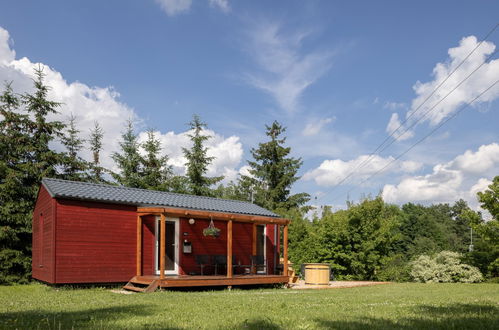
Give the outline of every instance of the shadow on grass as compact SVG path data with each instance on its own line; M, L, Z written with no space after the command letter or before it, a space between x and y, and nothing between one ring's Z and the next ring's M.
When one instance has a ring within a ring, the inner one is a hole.
M34 328L47 329L94 328L92 329L116 327L116 325L109 323L115 320L132 318L135 316L148 316L154 313L148 305L134 305L130 306L120 306L101 308L78 310L80 311L54 311L32 310L17 312L12 312L0 313L0 329L29 329ZM172 327L162 326L162 329L178 329ZM142 328L147 327L147 324L135 326Z
M429 306L425 305L416 307L413 311L419 316L410 318L400 318L396 321L387 319L367 317L361 320L343 321L338 321L323 319L315 319L319 328L336 329L418 329L499 329L499 307L487 305L463 304L454 304L447 306Z

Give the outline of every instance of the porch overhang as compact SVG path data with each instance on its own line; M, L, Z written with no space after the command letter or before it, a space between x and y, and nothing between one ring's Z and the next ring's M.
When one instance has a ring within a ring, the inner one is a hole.
M161 207L138 207L137 212L139 216L148 215L158 215L165 214L169 216L182 217L188 217L198 219L214 219L224 221L228 221L271 224L283 225L287 225L291 222L289 219L274 217L269 217L243 214L212 211L188 209Z
M283 275L284 277L288 276L288 228L290 220L285 218L271 217L243 214L201 210L165 207L137 207L137 234L136 257L136 275L141 277L142 253L142 217L150 215L160 216L161 235L160 236L160 281L165 279L164 271L165 269L165 246L166 242L165 235L165 225L166 217L178 217L227 221L227 279L233 279L232 266L233 222L253 223L252 252L255 253L256 249L256 224L273 224L279 226L283 225Z

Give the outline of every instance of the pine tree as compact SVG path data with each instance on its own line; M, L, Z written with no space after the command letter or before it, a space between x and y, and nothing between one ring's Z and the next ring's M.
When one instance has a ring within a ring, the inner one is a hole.
M102 174L104 170L100 163L100 154L102 150L102 141L104 134L102 127L95 120L94 126L90 131L90 136L88 140L89 148L92 153L92 162L90 165L90 172L89 176L90 180L97 183L102 183L107 181L103 179Z
M189 149L183 147L183 153L187 160L187 176L189 180L189 188L191 193L195 195L208 196L214 195L210 187L223 179L223 177L207 177L206 174L208 165L213 161L214 157L207 156L207 148L203 145L210 137L210 136L202 134L202 130L207 128L206 123L203 123L198 115L194 115L192 121L188 124L192 132L189 136L192 142L192 147Z
M48 93L50 88L44 83L44 76L43 69L39 67L35 69L34 90L34 94L26 93L21 96L22 102L27 112L35 118L30 124L30 133L32 140L32 156L31 161L32 167L28 169L28 175L32 175L35 181L34 184L38 186L42 177L54 177L57 173L56 168L62 161L62 154L55 151L50 148L49 143L55 139L63 137L63 130L65 126L61 121L49 121L47 116L59 113L56 109L62 105L57 102L48 100Z
M68 121L65 134L61 139L61 141L66 150L63 158L62 171L61 176L63 179L77 181L86 181L86 177L85 172L89 167L87 162L79 156L79 152L83 149L83 144L84 140L79 137L80 130L76 129L76 117L72 114L71 114Z
M165 191L169 190L169 180L173 174L171 166L167 164L168 160L168 156L161 156L161 142L156 138L153 130L149 130L147 133L147 140L143 143L142 147L145 152L145 156L142 159L142 178L144 187L148 189Z
M122 134L122 140L119 144L121 149L121 153L116 152L112 154L112 157L120 171L119 173L112 173L112 175L119 184L127 187L144 188L144 185L142 180L141 165L143 161L139 153L139 149L140 145L137 139L137 135L134 133L134 129L132 121L128 120L125 127L125 130Z
M241 175L240 184L243 187L253 186L254 202L259 205L274 210L279 208L288 209L301 206L308 201L310 197L307 193L290 194L291 186L299 179L297 173L302 164L301 158L297 159L289 156L291 149L283 146L286 140L286 137L280 137L286 130L280 124L275 120L270 127L266 125L266 135L270 137L270 141L264 143L260 143L257 149L253 148L251 151L254 161L248 161L250 176Z
M4 92L0 97L0 205L0 283L25 282L29 279L31 266L31 226L32 212L42 177L47 176L52 177L56 175L56 167L61 164L61 154L50 149L49 143L57 137L61 137L64 124L58 121L49 121L46 116L57 113L59 103L48 100L47 96L49 88L44 83L43 71L39 68L35 70L34 93L25 93L19 97L13 93L11 86L7 85Z

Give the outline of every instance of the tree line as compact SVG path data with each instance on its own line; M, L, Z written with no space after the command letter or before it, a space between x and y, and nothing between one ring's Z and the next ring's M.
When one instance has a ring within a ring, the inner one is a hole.
M450 251L459 253L463 262L476 266L486 277L498 277L499 268L499 175L487 191L478 194L481 206L492 214L492 220L484 221L481 214L470 209L465 201L459 200L452 205L438 204L427 206L410 203L400 206L385 203L381 197L367 198L357 203L348 202L345 210L333 211L327 206L315 209L305 204L311 199L307 193L291 193L292 186L299 178L298 173L303 159L291 157L291 148L286 146L285 127L276 121L265 127L266 140L251 149L247 175L239 175L237 180L222 184L223 176L211 177L207 175L209 166L215 158L209 156L206 142L211 138L206 132L207 124L195 114L188 125L189 148L182 148L186 161L184 174L175 173L153 130L148 130L145 142L140 143L131 120L127 121L119 141L119 148L110 155L118 171L112 171L102 166L101 157L105 133L96 121L87 139L82 138L76 118L71 115L66 122L51 120L61 107L60 103L49 100L42 70L37 69L33 81L33 92L20 94L14 92L10 84L6 84L0 99L0 283L29 282L31 265L31 216L42 177L59 178L78 181L113 184L131 187L247 201L257 204L292 220L289 230L289 258L295 264L318 262L330 264L337 278L367 280L411 280L411 263L421 255L434 255L439 252ZM85 147L91 152L91 160L85 160L80 154ZM54 150L53 145L57 140L63 147L62 151ZM470 228L474 229L474 241L471 247Z

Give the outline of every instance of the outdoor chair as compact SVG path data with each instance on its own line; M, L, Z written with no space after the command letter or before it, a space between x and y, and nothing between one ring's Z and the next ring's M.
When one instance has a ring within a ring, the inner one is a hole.
M264 274L267 274L267 266L265 261L265 257L262 255L254 255L256 256L251 256L251 266L253 270L254 268L255 273L258 273L258 270L263 268L264 270Z
M215 274L216 275L218 275L218 266L227 268L227 256L225 255L214 255L213 258L214 258ZM232 263L233 269L237 266L236 263L236 258L233 254L232 259Z
M197 255L195 256L196 264L200 266L200 269L201 275L204 275L204 268L206 265L210 266L211 264L211 256L209 255Z

